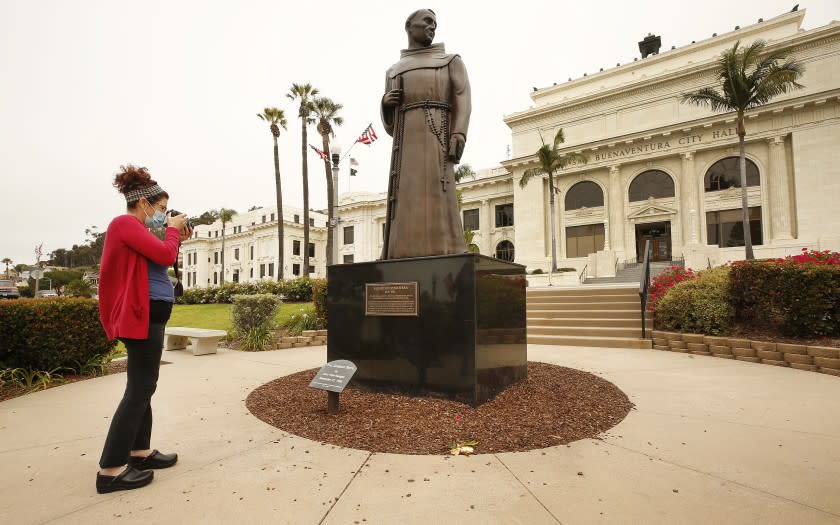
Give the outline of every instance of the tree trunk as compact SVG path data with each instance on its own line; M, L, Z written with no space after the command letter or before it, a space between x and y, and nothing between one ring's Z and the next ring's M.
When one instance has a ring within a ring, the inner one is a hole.
M326 253L326 264L334 264L338 261L333 261L334 253L334 243L338 241L334 237L334 229L331 225L333 220L334 192L331 170L331 159L329 133L322 134L322 143L323 151L328 155L328 159L324 161L327 184L328 200L328 215Z
M220 285L224 285L225 265L225 229L226 223L222 221L222 234L221 257L221 272L219 281Z
M308 178L307 147L307 125L305 116L301 116L302 128L302 142L301 146L302 156L303 199L303 215L304 241L303 252L304 256L303 269L303 276L309 277L309 201Z
M754 259L750 227L748 201L748 192L746 175L745 152L745 138L744 134L739 134L739 159L741 191L743 214L743 224L746 259L750 260Z
M279 164L279 157L277 137L274 137L274 162L275 174L276 202L278 217L278 265L277 280L282 282L284 269L284 230L283 213L282 194Z
M550 200L549 198L550 208L551 234L551 272L553 273L557 272L556 238L556 221L555 198L555 194L553 180L553 173L549 173L549 182Z

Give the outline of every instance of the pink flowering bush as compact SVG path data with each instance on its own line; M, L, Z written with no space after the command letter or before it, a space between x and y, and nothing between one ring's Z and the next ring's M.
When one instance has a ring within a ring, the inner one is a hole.
M802 253L778 259L733 262L730 278L733 308L738 321L771 328L778 328L783 334L802 337L840 336L840 252L814 251L803 248Z
M672 266L653 278L649 290L647 309L652 312L655 312L656 306L659 302L673 286L680 282L695 278L695 274L693 270L677 266Z

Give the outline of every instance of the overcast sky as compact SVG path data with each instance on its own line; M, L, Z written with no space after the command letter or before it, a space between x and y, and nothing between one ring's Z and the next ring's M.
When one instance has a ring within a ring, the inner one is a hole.
M155 0L132 2L113 0L0 0L0 160L2 164L0 258L9 257L16 263L34 263L34 247L43 241L45 253L84 242L84 229L94 225L104 230L111 219L125 210L125 201L110 184L119 164L132 163L148 167L155 179L171 194L170 206L195 216L210 208L228 207L245 212L250 206L274 204L272 139L267 125L255 117L266 105L285 109L289 128L280 138L281 171L285 205L302 207L300 125L292 102L285 97L292 82L312 82L323 94L344 105L344 124L337 132L337 140L347 149L371 121L380 139L369 147L358 143L350 155L359 161L359 175L350 181L350 190L386 191L390 141L378 119L385 69L399 58L399 50L405 46L404 19L423 2L395 0L296 2L245 0L234 2ZM638 55L637 42L650 32L662 36L662 49L680 46L790 11L796 0L621 1L617 0L505 2L502 8L486 2L449 2L428 5L439 15L436 40L464 58L472 85L473 111L464 160L476 169L496 166L504 159L511 136L502 116L529 108L532 85L542 87L628 62ZM839 0L809 0L799 5L808 12L803 27L810 29L840 18ZM323 164L310 153L310 206L317 209L327 205ZM347 164L341 170L340 192L348 191ZM308 142L320 147L321 141L312 127Z

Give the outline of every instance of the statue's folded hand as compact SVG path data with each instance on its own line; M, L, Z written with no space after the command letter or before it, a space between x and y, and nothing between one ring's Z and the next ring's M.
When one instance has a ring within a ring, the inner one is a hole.
M461 133L456 133L451 136L448 155L451 161L457 163L459 162L464 150L465 146L465 138Z
M389 107L398 105L402 102L403 91L399 89L395 89L388 92L383 96L382 103L384 106Z

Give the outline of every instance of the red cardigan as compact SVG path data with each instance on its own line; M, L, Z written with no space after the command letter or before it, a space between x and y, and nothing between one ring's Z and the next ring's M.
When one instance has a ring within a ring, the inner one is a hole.
M165 267L172 265L176 260L180 242L178 229L170 227L166 227L166 237L164 241L159 240L136 218L130 215L121 215L112 220L106 233L99 275L99 302L100 320L110 341L120 337L132 339L148 339L150 293L149 292L147 259Z

